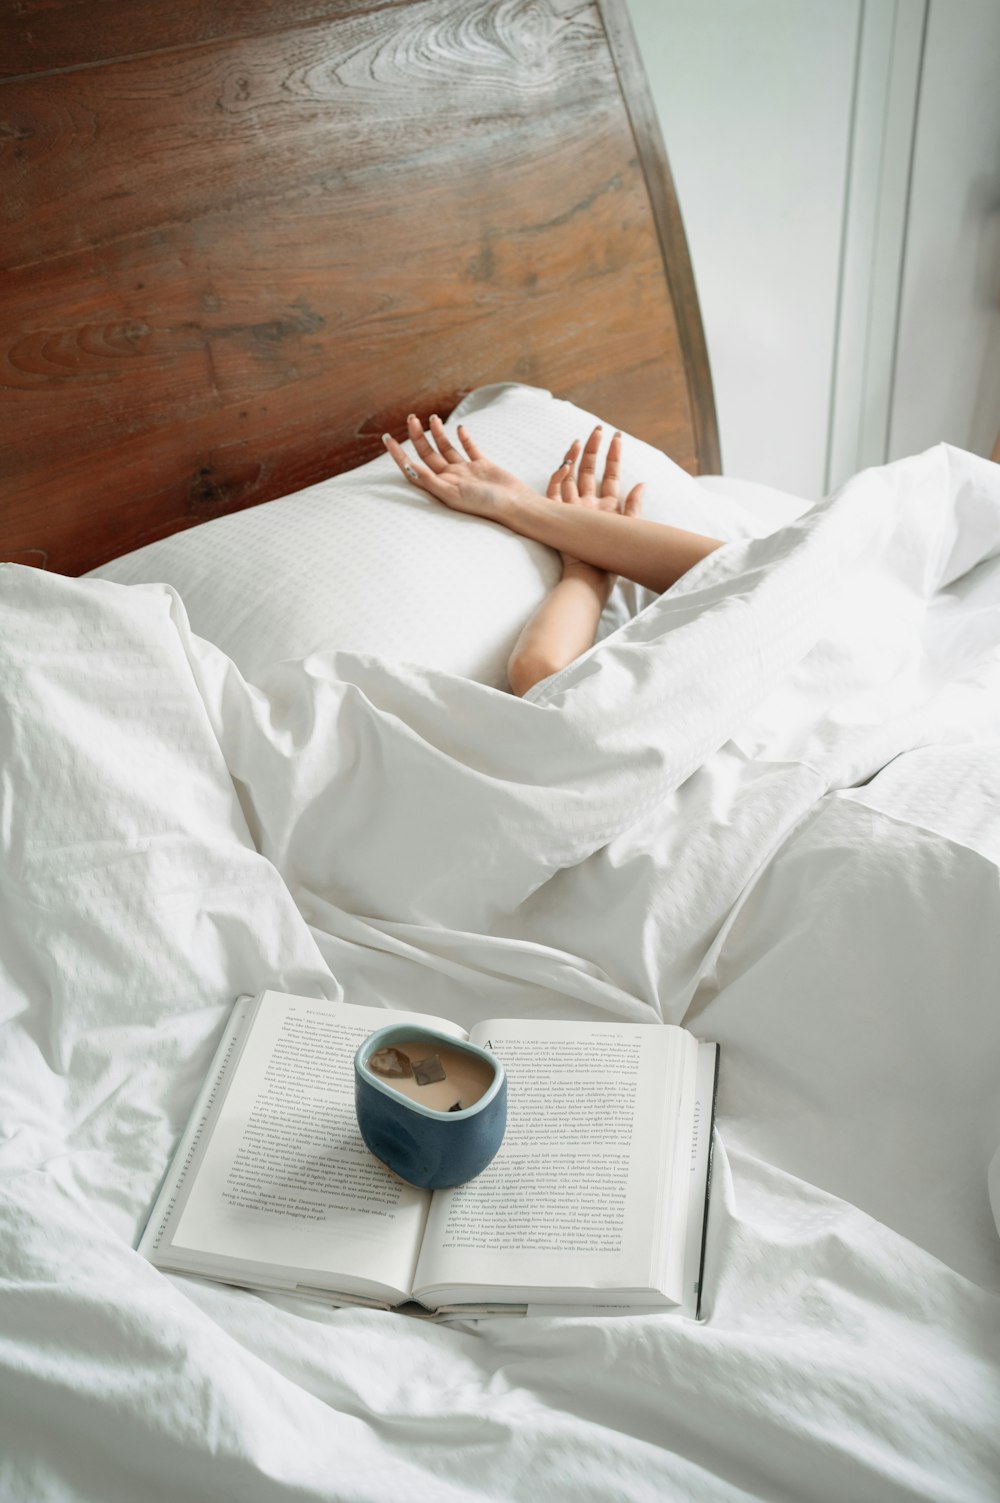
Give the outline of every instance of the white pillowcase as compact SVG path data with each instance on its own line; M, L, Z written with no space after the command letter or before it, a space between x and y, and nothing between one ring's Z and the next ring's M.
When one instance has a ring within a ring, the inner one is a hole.
M340 648L443 670L505 689L507 659L524 623L560 576L556 553L490 522L452 512L411 488L386 454L359 468L281 499L207 522L105 564L92 575L125 584L168 582L182 595L194 632L220 647L251 680L273 663ZM541 490L573 439L586 437L598 418L540 389L506 384L479 388L461 402L447 425L452 433L461 418L485 453ZM639 479L647 480L645 515L727 540L769 530L729 495L707 491L659 451L626 435L622 455L623 494ZM642 607L648 595L622 585L609 603L604 632Z

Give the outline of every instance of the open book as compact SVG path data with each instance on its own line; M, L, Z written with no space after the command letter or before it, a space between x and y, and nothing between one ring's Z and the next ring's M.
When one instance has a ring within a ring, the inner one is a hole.
M267 992L238 1002L138 1247L157 1267L243 1286L387 1308L413 1301L439 1314L650 1307L698 1315L719 1051L676 1026L491 1019L470 1031L426 1015ZM493 1050L508 1074L508 1125L499 1154L480 1176L464 1186L432 1192L403 1185L370 1154L361 1138L354 1112L353 1053L371 1032L398 1021L429 1026Z

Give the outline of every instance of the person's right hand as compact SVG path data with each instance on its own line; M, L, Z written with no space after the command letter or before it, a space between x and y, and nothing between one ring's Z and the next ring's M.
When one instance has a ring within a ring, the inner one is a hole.
M578 439L573 442L563 462L552 474L546 492L548 500L636 517L641 511L644 483L635 484L622 504L620 498L620 461L622 442L621 433L616 431L610 443L600 490L597 485L597 460L603 428L599 424L582 447ZM592 570L593 566L581 564L573 555L562 552L564 571L576 569Z

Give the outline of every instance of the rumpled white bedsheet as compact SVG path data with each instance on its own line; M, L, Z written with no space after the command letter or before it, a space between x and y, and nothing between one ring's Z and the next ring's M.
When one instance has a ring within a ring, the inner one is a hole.
M988 1207L987 1168L1000 1139L1000 811L1000 468L945 447L864 475L773 537L726 546L592 653L521 701L467 681L336 653L281 666L250 686L217 650L193 637L173 592L0 568L0 1496L5 1500L412 1499L984 1500L1000 1495L1000 1244ZM423 1008L467 1022L499 1013L681 1020L724 1046L703 1324L653 1316L488 1321L455 1330L388 1314L323 1308L160 1275L132 1249L234 996L266 986Z

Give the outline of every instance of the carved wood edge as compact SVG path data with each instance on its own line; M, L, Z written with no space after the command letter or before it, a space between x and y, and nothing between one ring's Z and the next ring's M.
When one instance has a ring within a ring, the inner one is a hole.
M716 409L708 352L688 244L672 174L635 34L624 0L597 0L649 195L666 278L672 300L683 357L699 473L721 473L721 458Z

